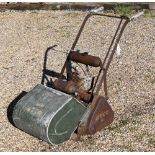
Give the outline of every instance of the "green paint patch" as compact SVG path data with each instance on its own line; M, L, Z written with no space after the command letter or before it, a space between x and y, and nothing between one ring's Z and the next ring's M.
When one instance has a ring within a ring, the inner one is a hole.
M73 98L73 99L68 102L68 104L64 105L62 109L57 112L57 113L52 119L49 126L48 131L48 137L51 143L54 144L59 144L69 139L71 135L74 131L78 125L79 121L83 115L86 109L83 105L80 104L77 100Z

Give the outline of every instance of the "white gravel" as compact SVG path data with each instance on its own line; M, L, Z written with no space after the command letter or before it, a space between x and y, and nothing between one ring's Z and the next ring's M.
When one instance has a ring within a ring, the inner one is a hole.
M0 151L155 151L155 96L154 98L155 87L155 19L142 17L133 22L128 25L122 38L120 44L122 54L120 58L115 57L109 70L108 79L109 101L115 113L115 119L112 125L92 136L83 136L80 141L76 142L71 140L59 146L52 146L19 130L11 125L7 118L7 110L8 106L15 97L23 91L28 91L41 81L42 70L44 53L47 47L57 44L59 49L66 50L70 48L78 29L85 14L81 12L61 11L28 11L22 12L10 11L0 12L0 81L1 85L0 98ZM110 39L116 28L117 20L98 17L91 19L86 27L77 47L82 51L91 53L103 57L110 43ZM54 53L49 55L49 68L59 71L65 59L65 54L59 53ZM94 69L92 73L97 73Z

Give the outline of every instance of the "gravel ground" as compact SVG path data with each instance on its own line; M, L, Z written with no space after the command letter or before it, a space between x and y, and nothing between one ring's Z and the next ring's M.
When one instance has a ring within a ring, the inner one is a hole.
M154 75L155 71L155 22L154 18L146 18L142 17L133 22L128 25L122 38L120 44L122 52L121 57L117 58L116 55L109 70L108 79L109 101L115 113L115 120L110 126L92 136L83 136L80 141L75 142L70 140L58 146L52 146L17 129L7 120L7 108L14 98L23 91L28 91L41 81L43 61L44 51L51 45L58 44L58 49L65 50L69 49L85 14L81 12L57 11L28 11L22 12L10 11L0 12L0 68L0 81L1 85L0 98L0 151L155 151L155 100L154 96L155 88L155 79ZM90 20L78 44L77 48L87 52L103 57L108 46L111 36L115 32L117 20L98 17ZM66 55L61 53L53 53L49 55L49 60L48 67L59 71L65 59ZM97 73L95 70L93 73Z

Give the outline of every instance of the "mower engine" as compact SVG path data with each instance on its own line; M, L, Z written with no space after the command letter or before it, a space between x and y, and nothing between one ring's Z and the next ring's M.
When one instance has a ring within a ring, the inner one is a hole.
M68 57L68 61L72 61L75 62L71 64L71 67L69 75L69 80L60 79L56 79L54 82L54 85L55 89L59 90L68 94L72 94L73 95L78 99L88 103L89 101L90 103L91 96L90 92L93 87L94 83L94 78L96 78L92 76L89 70L89 66L98 67L100 67L102 63L101 64L101 60L99 57L88 55L88 53L80 53L76 51L71 51ZM78 70L80 70L78 66L79 65L78 63L86 65L86 69L84 70L83 68L84 75L81 74L83 73ZM76 63L77 63L77 65L73 64Z

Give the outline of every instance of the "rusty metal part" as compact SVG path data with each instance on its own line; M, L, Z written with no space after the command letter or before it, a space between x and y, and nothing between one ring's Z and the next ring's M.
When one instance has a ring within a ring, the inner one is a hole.
M92 91L92 96L94 93L95 87L96 89L96 90L95 94L99 94L99 92L102 86L103 81L104 83L104 90L105 96L108 100L107 82L107 72L114 55L115 52L118 44L120 40L125 28L130 21L128 18L126 19L124 23L123 22L124 17L122 17L119 23L113 38L111 42L110 46L105 57L100 70L98 74L94 85ZM102 76L100 82L99 79L100 76L102 72ZM97 88L96 88L97 82L98 84ZM98 82L99 80L99 84Z
M80 53L73 51L71 51L69 55L69 59L76 62L91 66L95 67L99 67L101 64L101 59L98 57L86 54L87 53Z
M83 82L84 83L83 79L79 77L78 73L76 72L72 72L71 76L71 80L75 83L77 89L76 90L77 93L82 92L84 89L83 84L84 86Z
M81 89L78 88L78 83L76 83L72 81L68 81L60 79L58 79L54 81L54 83L55 89L59 90L68 94L74 94L76 93L79 99L85 102L88 102L90 100L91 96L91 94L87 93L85 90Z
M72 72L71 76L71 80L75 82L75 83L79 83L79 85L81 85L80 82L81 84L82 80L79 76L77 72Z
M73 43L69 53L74 50L75 47L79 39L85 25L87 21L87 20L93 15L90 14L86 15L86 16L83 21L81 26L75 39ZM70 69L71 64L70 66L71 63L68 58L65 60L65 62L61 70L61 72L59 78L62 78L62 76L66 68L67 77L68 81L70 78L70 74L67 74L71 72L71 67Z
M91 98L91 94L88 93L86 89L85 91L84 84L84 80L80 78L76 72L72 72L71 79L75 84L76 86L76 97L77 97L81 100L87 103L90 99Z
M110 54L109 59L108 58L106 65L104 60L103 66L103 68L105 64L105 69L100 81L97 88L96 93L97 94L98 94L100 89L101 89L102 84L104 81L104 84L105 96L108 97L107 92L107 88L106 75L109 67L112 60L118 44L121 38L125 28L129 22L129 20L126 20L123 24L119 33L117 37L115 35L114 37L115 41L114 46ZM113 40L109 50L107 54L108 55L110 50L113 43ZM120 22L121 25L122 21L122 19ZM119 26L118 27L119 29Z
M58 79L54 81L54 87L58 90L59 90L68 94L74 94L76 91L76 86L74 82L72 81L68 81L60 79Z
M114 113L107 101L104 97L101 96L97 97L97 99L96 103L93 107L92 112L91 111L90 116L88 120L88 126L90 134L94 134L95 132L99 131L103 128L104 128L113 122L114 117Z
M58 45L55 45L48 47L46 51L45 50L44 61L42 73L42 77L41 84L43 84L44 86L45 80L46 79L50 84L50 82L47 77L46 75L47 67L47 60L48 54L51 49L55 49L53 48L57 46ZM62 76L63 78L63 75Z
M103 61L103 63L101 68L97 76L94 86L92 90L92 94L93 94L98 81L100 76L103 70L102 80L103 78L102 83L104 82L104 90L106 98L108 98L107 85L106 76L108 68L105 68L104 64L105 65L109 55L111 54L110 53L113 43L114 45L115 39L116 38L120 28L121 28L121 26L123 19L121 19L119 23L113 38L109 47L106 55ZM100 87L98 84L98 90L97 88L96 94L98 94L100 89L99 87ZM112 57L110 56L109 61L110 59L109 63L110 62L112 61ZM114 54L115 50L113 50L113 52Z
M82 90L78 90L78 94L81 100L82 100L87 103L88 102L89 102L91 98L91 94L87 93L87 92Z
M104 74L106 71L105 67L104 69L104 64L105 64L109 54L110 54L111 49L116 37L121 25L122 21L123 20L120 21L114 36L112 40L106 55L103 62L102 67L99 72L94 86L92 93L93 93L93 92L95 88L99 78L102 70L103 70ZM105 94L107 94L107 87L105 90Z
M79 126L77 132L77 138L78 138L82 135L91 134L89 135L94 134L107 126L113 122L114 118L114 113L107 101L104 97L100 96L95 96L88 110L87 117L85 118L84 119Z

